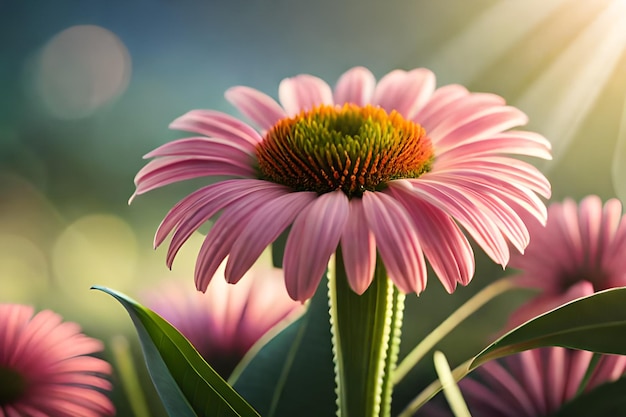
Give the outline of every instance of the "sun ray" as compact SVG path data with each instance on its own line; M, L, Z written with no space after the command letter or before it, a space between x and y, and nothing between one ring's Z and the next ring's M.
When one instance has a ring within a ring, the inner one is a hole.
M431 60L428 66L437 72L445 72L450 68L463 68L462 72L455 74L455 81L466 85L474 80L504 55L517 43L532 33L533 29L568 0L528 0L520 2L500 1L486 10L465 30L461 31L442 48Z
M567 149L581 124L594 105L600 93L614 72L626 45L626 1L620 0L611 2L594 20L556 59L537 80L530 85L515 104L526 112L535 127L540 127L543 134L551 140L553 147L553 161L547 164L545 168L554 167Z
M613 156L611 171L613 187L618 198L626 202L626 96L624 102L622 109L622 113L617 141Z

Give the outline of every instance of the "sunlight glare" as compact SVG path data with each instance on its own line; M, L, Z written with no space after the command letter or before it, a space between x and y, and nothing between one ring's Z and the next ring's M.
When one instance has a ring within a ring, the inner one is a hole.
M626 46L626 1L618 0L613 2L586 28L580 34L556 59L548 69L534 82L526 90L515 105L525 111L534 125L541 127L541 132L553 143L553 161L547 162L543 168L555 166L557 161L563 156L575 134L589 112L594 107L596 99L613 73Z
M455 74L455 81L464 84L470 83L511 49L514 45L532 32L534 28L563 4L566 0L529 0L517 2L502 1L495 4L480 15L478 19L465 30L461 31L438 52L427 66L436 72L444 72L449 68L462 68L459 74Z

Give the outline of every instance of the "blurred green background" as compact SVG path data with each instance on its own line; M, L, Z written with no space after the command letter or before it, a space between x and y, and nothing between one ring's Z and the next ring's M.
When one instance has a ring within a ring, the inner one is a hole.
M133 177L143 165L142 155L181 134L167 130L170 121L192 108L213 108L237 115L222 96L225 89L233 85L249 85L275 96L280 79L300 73L312 73L334 83L340 74L354 65L367 66L379 77L396 68L428 67L437 73L438 85L461 82L472 90L498 93L530 115L529 129L543 133L553 143L554 161L534 161L553 182L553 200L597 194L605 199L626 194L626 133L622 123L626 90L626 2L622 0L346 0L241 0L223 1L159 0L25 1L0 0L0 302L18 302L53 309L84 327L86 333L110 343L115 334L127 335L136 351L134 331L122 308L104 295L88 290L92 284L106 285L134 296L162 279L176 275L191 282L198 239L184 248L171 273L165 266L164 250L152 250L152 234L168 208L203 181L169 187L139 198L129 207L126 202L134 190ZM434 279L421 297L408 297L403 353L479 288L505 274L478 252L476 281L449 297ZM444 343L451 361L457 362L476 350L504 322L506 313L521 300L522 294L500 298L468 321ZM130 415L120 387L113 394L121 416ZM415 376L417 389L433 375L427 363Z

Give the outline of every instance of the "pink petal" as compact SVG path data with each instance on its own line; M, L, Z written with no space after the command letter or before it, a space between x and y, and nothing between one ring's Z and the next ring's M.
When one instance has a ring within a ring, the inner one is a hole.
M421 124L428 121L432 115L436 114L447 107L452 103L460 99L469 95L468 90L463 86L456 84L443 86L435 90L432 95L427 104L419 110L413 118L414 121Z
M249 188L248 182L254 183L262 181L251 179L231 179L208 185L193 192L182 199L172 207L161 222L156 231L153 245L155 249L160 245L174 228L184 219L190 216L192 211L211 203L215 201L220 201L226 195L231 195L230 199L236 199L232 196L237 193L238 186L244 185L242 191L246 192ZM221 202L219 208L215 209L215 213L209 215L207 219L217 212L221 207ZM229 205L228 201L223 205Z
M136 185L135 193L131 197L131 201L135 196L140 195L157 188L163 187L170 184L200 177L211 176L232 176L244 178L249 178L254 177L256 173L253 167L249 162L223 157L164 157L151 161L142 168L136 175L134 180Z
M196 264L195 273L196 288L204 292L222 261L229 253L234 242L246 226L259 207L271 200L283 195L285 190L266 190L249 194L226 207L224 211L208 233L201 247Z
M196 200L194 204L186 207L178 207L179 212L171 218L166 217L169 227L177 218L181 218L176 225L177 229L173 236L169 246L166 258L166 265L171 268L174 259L180 248L199 227L222 209L243 198L247 198L251 195L260 195L267 193L283 194L289 192L289 188L276 184L259 180L242 180L236 183L232 182L219 186L207 187L201 197ZM157 236L165 237L167 229L157 230ZM155 244L160 242L156 239Z
M450 97L444 105L440 105L436 110L431 112L428 116L420 116L412 119L425 128L428 135L435 129L443 125L444 127L453 123L458 124L458 120L486 109L504 106L504 98L493 94L479 93L467 93L463 95L460 94L460 89L456 89L455 94ZM431 105L429 102L424 109L428 109ZM438 89L433 96L437 96Z
M145 159L157 157L180 156L216 158L223 158L246 161L250 165L254 164L255 147L246 141L240 141L240 143L233 143L232 141L220 138L196 137L190 137L188 138L180 139L169 142L155 149L144 156Z
M287 290L292 299L303 302L312 297L319 284L328 264L331 255L335 252L347 221L349 212L349 205L347 196L340 190L320 195L316 200L305 208L296 219L287 239L284 256L284 271Z
M262 130L268 130L281 119L288 117L284 109L271 97L255 89L243 86L236 86L227 90L225 94L226 99L238 109L242 113L257 124Z
M436 181L426 180L423 175L419 180L410 181L413 188L424 199L450 215L466 229L474 239L493 260L503 266L507 264L509 257L509 251L508 246L501 233L490 216L484 212L482 207L475 207L474 202L464 193L449 187L445 181Z
M351 287L356 293L360 295L368 288L372 281L376 263L376 246L375 239L373 234L367 225L363 206L362 199L353 197L350 201L350 210L348 220L341 238L341 248L345 270Z
M437 147L443 147L474 138L484 138L490 135L497 134L514 127L526 124L528 120L527 116L520 110L514 107L506 106L489 107L483 110L469 109L460 113L452 115L439 125L427 132L427 133Z
M400 290L406 293L414 292L418 294L422 292L426 285L426 268L421 247L413 222L406 211L399 202L385 193L366 191L363 195L363 207L368 226L374 235L380 255L390 277Z
M497 196L498 199L502 200L502 204L511 207L513 211L523 219L523 224L538 223L539 230L546 224L547 210L542 200L530 190L524 187L516 185L515 183L501 178L496 175L482 173L475 171L458 172L455 170L450 170L451 173L430 173L424 176L424 179L441 181L464 189L473 190L478 193L483 193L490 197Z
M368 104L373 93L376 83L375 77L367 68L361 67L354 67L343 74L339 79L334 90L334 100L335 104L342 105L345 103L353 103L359 106L364 106Z
M501 415L504 416L510 413L512 405L508 397L501 394L490 387L483 384L467 376L459 382L459 386L473 416L488 416L492 415L497 416Z
M566 386L563 401L566 402L572 399L576 396L580 384L584 377L588 368L594 353L590 351L574 350L569 350L569 363L567 364L568 372L566 376Z
M509 409L523 409L524 415L531 416L536 416L536 412L533 404L526 391L514 375L510 373L496 361L492 361L483 365L479 370L481 376L488 382L491 389L501 398L509 403Z
M472 159L478 157L512 154L536 157L548 160L552 159L551 152L551 145L544 137L534 132L522 131L506 131L488 137L480 138L475 136L455 143L443 144L439 143L437 147L437 157L438 163L442 163L444 160L457 161L465 159Z
M388 186L392 195L401 202L404 207L412 218L419 237L422 248L434 271L448 292L452 293L455 289L458 281L463 285L468 284L474 273L474 256L471 246L464 235L448 214L422 200L412 192L407 182L391 181Z
M543 350L547 355L544 365L544 374L546 391L545 392L547 399L549 412L557 411L563 403L564 399L566 385L567 381L565 379L567 361L566 356L568 351L565 348L555 347Z
M400 70L393 71L384 76L377 84L373 94L372 104L380 106L389 113L394 109L407 119L412 119L415 115L430 99L435 89L435 75L430 71L423 68L419 68L408 72Z
M472 206L479 207L491 216L489 217L498 228L509 240L518 251L523 253L530 240L530 235L526 226L518 214L513 210L509 204L509 195L505 194L508 191L516 190L509 182L508 189L504 188L502 191L489 185L485 185L476 180L477 175L470 173L466 175L448 175L442 174L429 176L428 178L431 182L434 178L441 183L445 183L448 188L464 194L471 202Z
M279 86L279 99L288 116L293 116L304 110L310 110L315 107L322 104L333 105L333 100L332 91L326 82L319 78L308 74L304 74L282 80Z
M615 381L623 375L626 369L626 356L622 355L602 355L589 381L588 380L587 391L588 391L604 383Z
M544 390L550 388L543 385L543 374L545 370L539 356L537 351L530 350L524 351L506 358L508 364L516 364L514 375L518 375L527 393L530 398L530 402L536 410L534 415L548 415L548 408L545 396Z
M602 222L600 233L599 252L601 257L605 253L607 248L611 245L617 233L622 215L622 205L620 200L614 198L608 200L603 207Z
M489 182L500 182L504 181L517 186L527 188L548 199L551 194L551 186L549 182L541 172L537 168L526 162L511 158L495 156L497 157L483 157L479 159L462 161L450 161L440 164L436 161L435 166L429 174L434 175L446 174L450 173L459 176L469 176L483 179Z
M584 246L584 250L587 255L590 266L599 266L597 263L599 254L598 247L600 236L600 231L602 220L602 213L603 209L601 199L597 196L593 195L587 197L580 202L578 211L579 215L578 223L580 228L582 242Z
M243 139L255 147L262 139L258 132L245 123L227 114L221 112L210 110L198 110L190 111L184 115L174 120L170 125L171 129L186 131L197 133L211 137L217 137L232 140L238 143Z
M278 237L288 226L292 224L297 215L308 205L317 198L317 194L313 192L291 192L269 201L264 205L258 208L256 212L251 218L246 228L240 234L231 249L229 260L226 266L225 275L228 282L235 283L248 271L266 247Z
M626 259L623 255L626 251L626 215L620 219L619 225L612 242L603 252L602 264L607 271L612 271L613 275L610 279L610 283L619 286L626 286L626 276L623 271L626 271Z

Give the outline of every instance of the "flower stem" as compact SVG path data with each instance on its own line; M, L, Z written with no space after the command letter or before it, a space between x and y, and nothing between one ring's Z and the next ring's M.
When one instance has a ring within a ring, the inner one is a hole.
M122 385L134 415L139 416L149 416L149 409L135 369L134 363L128 341L124 336L116 335L111 340L111 347L117 367L117 371L122 381Z
M455 417L471 417L470 412L449 366L449 364L444 354L440 351L435 351L433 356L435 368L439 379L441 383L444 394Z
M373 281L368 289L360 296L349 287L341 253L338 249L333 269L332 261L329 276L329 290L330 312L333 337L333 351L336 367L336 377L338 401L338 417L360 417L389 416L392 390L391 376L397 360L404 299L404 295L399 292L388 278L382 262L377 260Z

